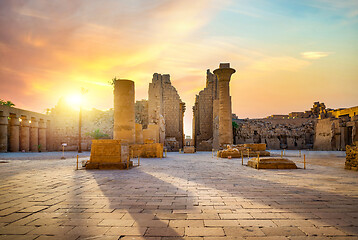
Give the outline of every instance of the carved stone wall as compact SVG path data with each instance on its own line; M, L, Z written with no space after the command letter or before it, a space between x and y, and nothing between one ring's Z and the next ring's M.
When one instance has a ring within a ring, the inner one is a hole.
M259 143L265 143L268 149L308 149L312 148L313 144L315 131L314 130L316 120L312 119L245 119L241 120L237 119L232 120L238 125L234 130L234 144Z
M155 73L153 76L152 81L149 85L148 94L148 101L137 101L136 106L136 122L143 124L143 129L146 129L148 125L158 125L158 131L155 138L160 140L158 141L163 144L170 150L175 151L183 147L184 141L183 120L185 109L185 105L181 100L179 95L175 87L171 85L170 76L169 74L161 74ZM166 139L170 139L167 142Z

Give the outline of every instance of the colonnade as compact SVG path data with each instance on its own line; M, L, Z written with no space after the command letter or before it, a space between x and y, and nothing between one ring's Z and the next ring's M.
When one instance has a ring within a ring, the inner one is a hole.
M49 151L50 133L49 127L50 121L45 114L43 118L40 118L42 114L34 113L35 116L27 115L22 115L19 110L19 109L13 108L15 113L2 111L0 110L0 152L17 152L21 151L28 152ZM26 113L33 113L28 111L23 111Z

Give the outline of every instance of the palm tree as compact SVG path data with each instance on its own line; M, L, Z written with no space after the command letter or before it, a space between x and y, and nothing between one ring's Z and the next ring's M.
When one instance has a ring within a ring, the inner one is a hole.
M0 99L0 105L1 105L12 107L16 105L10 101L6 101L2 99Z

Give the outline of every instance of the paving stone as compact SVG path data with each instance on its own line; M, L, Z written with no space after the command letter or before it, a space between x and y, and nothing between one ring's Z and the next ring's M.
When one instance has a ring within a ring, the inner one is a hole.
M105 219L98 223L99 226L111 226L124 227L128 227L133 226L133 225L135 221L133 220L129 220L113 219Z
M334 227L299 227L306 235L313 236L311 235L320 236L342 236L347 234L342 231L341 231Z
M267 227L275 227L277 226L273 221L269 220L240 220L238 221L240 226L250 226Z
M197 228L187 227L189 228L185 228L185 235L188 236L204 236L202 237L209 236L225 236L225 234L223 230L223 228L211 228L207 227L201 228Z
M358 180L355 171L344 171L344 158L331 156L334 152L316 159L317 165L311 164L308 170L271 171L267 170L258 171L241 165L241 161L227 160L222 161L211 157L211 153L199 152L191 155L168 153L167 159L142 159L140 168L134 168L128 171L74 171L73 164L76 159L57 160L15 161L0 168L1 183L0 188L0 239L46 239L122 239L171 240L188 239L192 240L225 239L261 239L265 240L278 239L311 239L315 240L324 239L358 239ZM318 157L322 152L314 152Z
M136 220L133 225L133 226L142 227L168 227L169 221L170 220L149 220L145 219L141 220L139 218L137 222Z
M265 235L259 227L224 227L224 231L227 236L245 237L250 236L265 236Z
M170 220L169 225L169 227L204 227L204 223L203 220Z
M129 235L139 236L143 236L145 233L147 229L146 227L111 227L106 233L105 231L105 235L126 236Z
M39 236L37 235L0 235L0 240L27 240L40 239L38 238Z
M297 227L265 227L261 230L268 236L295 236L306 235Z
M175 228L167 227L157 228L153 227L149 227L145 234L145 236L180 236L184 236L184 229L183 227Z
M31 226L32 230L30 233L30 234L47 235L63 235L69 232L69 231L74 228L70 226L57 226L52 225L48 226L32 227Z
M204 226L207 227L216 227L233 226L237 226L239 225L239 221L237 220L204 220Z
M0 235L4 235L19 234L26 234L34 230L35 228L36 227L28 226L18 226L8 225L10 226L5 226L0 228Z
M66 235L72 235L91 236L101 236L105 234L110 228L110 227L91 226L90 227L84 226L76 226L66 233Z

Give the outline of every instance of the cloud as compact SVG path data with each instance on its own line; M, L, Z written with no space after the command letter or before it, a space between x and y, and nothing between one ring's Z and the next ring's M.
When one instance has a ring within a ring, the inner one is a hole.
M332 52L305 52L301 53L301 55L303 58L312 60L319 59L325 57L326 57L332 54Z
M87 85L93 98L103 96L111 96L111 87L106 88L107 83L112 77L117 76L135 80L137 88L144 88L151 79L153 72L165 71L169 72L173 69L162 69L161 59L172 46L177 44L189 37L191 33L207 23L214 15L219 0L178 1L174 0L157 0L148 2L147 0L127 1L108 0L104 3L93 0L56 0L52 1L38 0L5 0L0 2L0 69L0 78L1 84L0 95L15 102L25 103L17 106L37 110L54 105L60 96ZM34 99L47 99L42 102Z
M257 71L269 72L280 71L289 71L296 72L300 70L306 66L309 65L309 62L305 61L295 58L289 56L285 56L275 57L268 56L261 59L259 59L249 66L249 69Z
M318 0L318 3L315 3L316 8L317 7L327 9L333 11L341 11L345 12L346 16L351 17L349 18L354 18L358 16L358 1L354 0L337 1L335 0ZM314 4L314 2L311 1L311 4Z

